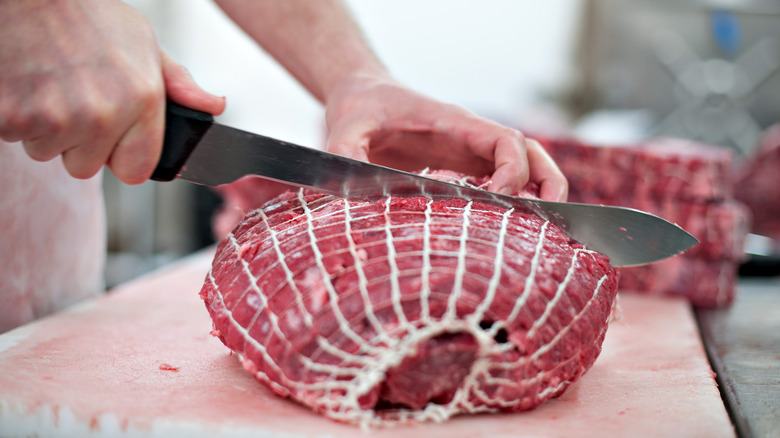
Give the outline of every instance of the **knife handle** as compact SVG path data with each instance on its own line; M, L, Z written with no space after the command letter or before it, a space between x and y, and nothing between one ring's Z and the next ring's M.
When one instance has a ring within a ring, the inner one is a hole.
M163 146L160 160L151 177L152 180L165 182L175 179L186 161L214 120L211 114L190 109L168 100L166 106L166 119Z

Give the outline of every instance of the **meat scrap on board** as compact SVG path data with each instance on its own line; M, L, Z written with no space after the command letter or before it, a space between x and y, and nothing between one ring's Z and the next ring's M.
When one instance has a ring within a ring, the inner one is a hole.
M332 419L371 427L418 421L441 421L458 414L532 409L548 399L560 395L592 366L600 352L617 291L618 274L605 257L568 238L558 227L532 213L461 200L434 201L423 197L391 197L375 202L354 202L306 190L286 192L250 214L221 242L201 293L214 322L214 332L227 346L239 354L245 369L278 395L289 397ZM476 187L486 182L447 171L433 171L426 175Z

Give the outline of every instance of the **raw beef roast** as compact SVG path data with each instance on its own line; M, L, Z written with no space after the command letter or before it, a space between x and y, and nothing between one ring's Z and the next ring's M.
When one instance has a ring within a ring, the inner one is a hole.
M744 259L744 244L750 225L750 211L741 203L733 199L734 188L731 152L725 148L680 139L654 138L639 144L616 146L593 145L572 138L558 137L542 141L570 182L569 200L575 202L625 206L650 212L679 225L699 239L700 243L683 254L648 266L620 269L620 290L650 294L684 296L698 307L717 307L731 303L735 294L735 278L738 266Z
M248 216L221 243L201 293L214 322L215 334L242 358L243 366L279 396L288 396L335 420L364 425L383 425L410 421L443 420L460 413L528 410L561 393L591 367L600 351L617 288L617 274L605 257L568 238L558 227L531 213L461 200L432 201L424 197L391 197L373 202L350 201L305 190L284 193ZM474 184L481 183L450 172L434 172L428 176Z

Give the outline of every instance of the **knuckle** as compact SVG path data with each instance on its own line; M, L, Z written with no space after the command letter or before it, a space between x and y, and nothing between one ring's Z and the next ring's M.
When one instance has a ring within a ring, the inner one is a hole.
M14 141L20 137L17 131L9 124L7 120L0 115L0 139L8 141Z
M21 137L26 134L29 129L30 124L29 119L25 114L18 110L14 110L9 107L4 108L0 108L0 128L5 135L12 136L17 136Z
M151 110L163 100L165 93L164 87L158 81L147 78L139 81L133 93L135 99L143 110Z
M48 108L39 114L38 119L36 124L40 126L40 132L44 133L51 136L56 136L65 133L71 124L71 116L66 112L51 108Z
M454 114L459 115L466 117L476 117L476 115L459 105L452 103L444 103L443 106L444 111Z
M526 147L526 138L524 134L518 130L510 128L506 127L508 128L504 128L508 131L506 135L510 136L518 142L519 142L521 146Z
M105 104L90 112L88 126L95 136L99 137L104 135L111 131L112 127L116 121L116 111L114 107L110 105Z

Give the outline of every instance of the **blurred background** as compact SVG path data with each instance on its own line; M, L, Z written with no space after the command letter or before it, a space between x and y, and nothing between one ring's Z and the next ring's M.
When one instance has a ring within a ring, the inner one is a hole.
M375 51L397 78L414 88L440 100L459 104L481 115L531 133L573 133L595 142L630 142L652 135L670 135L698 140L733 149L737 156L749 154L760 132L780 120L780 2L774 0L548 0L542 2L442 0L380 0L368 1L346 0ZM152 23L162 46L207 90L227 97L227 111L217 119L222 123L307 146L322 147L325 136L323 108L292 77L230 21L210 0L129 0ZM211 216L221 200L208 189L181 182L121 185L106 171L104 181L109 229L109 254L106 283L110 287L212 243Z

